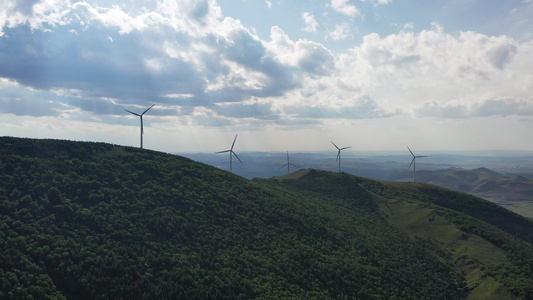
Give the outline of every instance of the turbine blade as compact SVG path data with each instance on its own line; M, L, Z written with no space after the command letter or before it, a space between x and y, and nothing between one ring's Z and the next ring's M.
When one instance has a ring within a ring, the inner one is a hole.
M288 164L298 168L298 166L292 163L290 163Z
M126 111L137 116L141 116L140 115L131 111L125 109L125 111Z
M223 151L215 152L215 154L222 153L230 152L232 150L225 150Z
M241 162L242 165L243 163L234 151L231 151L232 154L236 156L235 157Z
M422 157L429 157L427 156L416 156L417 158Z
M340 150L339 148L338 153L336 159L336 161L338 161L340 156Z
M237 133L232 144L231 149L232 150L236 141L237 135L238 135Z
M414 156L408 168L409 170L411 166L415 160L416 156L415 158Z
M408 149L412 156L415 157L415 156L409 147L407 146Z
M351 146L347 146L349 147L344 147L338 150L342 150L347 149L353 147Z
M142 113L141 115L143 115L155 105L154 103L152 106L151 106Z
M281 169L288 165L289 164L285 164L278 169Z
M336 144L331 141L331 142L339 151L339 148Z

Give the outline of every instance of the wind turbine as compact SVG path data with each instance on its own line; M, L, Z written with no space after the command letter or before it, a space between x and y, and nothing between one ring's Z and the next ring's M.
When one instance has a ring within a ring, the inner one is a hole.
M280 169L286 166L287 166L287 173L290 173L290 165L295 166L293 167L298 167L295 164L291 163L290 163L288 151L287 152L287 163L285 164L281 167L280 168Z
M413 158L408 168L409 169L413 164L413 182L416 182L416 158L426 157L428 156L415 156L408 146L407 147L409 151L413 157Z
M229 152L230 158L230 171L232 174L232 153L241 163L242 165L242 161L240 159L233 150L233 148L237 138L237 133L232 144L231 148L228 150L227 150L216 152L216 154L221 153Z
M143 115L155 105L154 103L152 106L151 106L147 109L141 114L138 114L128 110L124 110L132 114L140 117L141 126L140 133L140 147L142 150L143 146Z
M331 143L335 146L338 151L337 157L336 160L337 161L339 162L339 174L341 171L341 151L346 149L351 148L351 146L340 148L334 143L331 140Z

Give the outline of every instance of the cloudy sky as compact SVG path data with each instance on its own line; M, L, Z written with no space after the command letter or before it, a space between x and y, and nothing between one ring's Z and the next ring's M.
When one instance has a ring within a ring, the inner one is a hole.
M0 0L0 136L8 136L96 141L133 146L139 146L140 119L124 110L141 113L151 105L156 104L144 117L144 148L168 152L209 152L227 149L238 132L236 150L293 151L317 151L332 150L331 140L340 146L353 146L353 150L403 150L408 145L414 150L487 150L504 149L533 150L533 0L460 0L438 1L412 0L122 0Z

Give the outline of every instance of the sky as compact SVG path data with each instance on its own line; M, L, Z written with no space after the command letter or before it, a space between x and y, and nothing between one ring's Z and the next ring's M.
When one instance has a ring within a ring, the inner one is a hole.
M140 118L125 111L140 113L155 104L144 116L144 148L174 153L219 151L229 149L237 133L235 151L336 151L331 141L340 147L353 146L347 151L406 150L407 145L416 152L447 150L533 150L533 0L460 0L438 1L414 0L130 0L0 0L0 136L61 139L102 142L138 147L140 143Z

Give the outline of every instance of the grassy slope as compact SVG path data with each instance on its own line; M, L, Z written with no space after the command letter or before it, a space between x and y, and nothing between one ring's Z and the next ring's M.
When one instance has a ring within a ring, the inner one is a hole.
M426 185L385 183L349 175L309 170L289 175L299 180L263 180L249 181L214 168L179 157L149 151L103 144L0 138L0 205L2 209L0 243L3 248L4 264L0 272L0 297L51 296L83 299L106 298L290 298L323 297L458 299L470 290L471 299L486 293L501 298L512 298L506 286L517 295L531 296L533 287L527 287L527 276L531 276L531 245L513 236L529 237L522 231L532 225L505 213L505 232L468 216L476 213L452 201L444 201L446 197L456 198L457 194ZM489 214L480 214L490 223L500 226ZM521 256L528 270L517 266ZM476 199L465 198L465 202L479 204ZM468 289L464 289L462 278L468 279Z
M468 281L468 286L474 288L468 298L475 299L505 299L514 297L504 287L505 282L489 270L502 265L519 265L523 262L520 257L532 255L533 224L522 217L488 201L425 184L395 183L385 183L379 194L381 208L391 222L409 234L421 236L435 241L449 253L458 271L463 273ZM517 242L522 246L525 252L516 256L508 248ZM531 286L530 273L521 279L527 285ZM526 270L530 271L533 261L528 258ZM386 197L391 193L395 194L399 192L404 194L400 197ZM521 238L516 241L514 237ZM412 201L416 199L422 201Z
M450 254L450 260L454 262L457 271L464 274L469 286L472 290L469 296L470 299L513 299L512 294L492 277L485 275L481 268L507 262L505 254L502 250L485 240L474 234L466 233L461 230L445 217L443 212L434 208L430 208L422 203L399 200L382 199L380 206L387 216L390 222L412 236L418 236L435 241Z
M489 202L469 195L453 192L446 189L420 183L405 183L378 181L355 177L354 181L371 193L389 222L412 237L421 237L435 242L450 255L446 259L454 263L456 270L464 275L471 290L469 299L511 299L515 297L504 285L504 280L497 280L500 276L491 271L492 268L498 268L502 265L514 265L522 263L521 256L532 255L533 224L522 217ZM281 184L292 186L294 181L308 181L310 186L316 185L317 178L333 175L328 172L309 170L301 170L274 180ZM517 241L526 252L515 256L509 249L516 241L514 237L521 238ZM523 284L531 286L530 274L521 278ZM525 269L530 271L533 262L530 258ZM301 186L302 182L295 184ZM478 218L484 221L480 223ZM503 231L494 227L500 227Z

